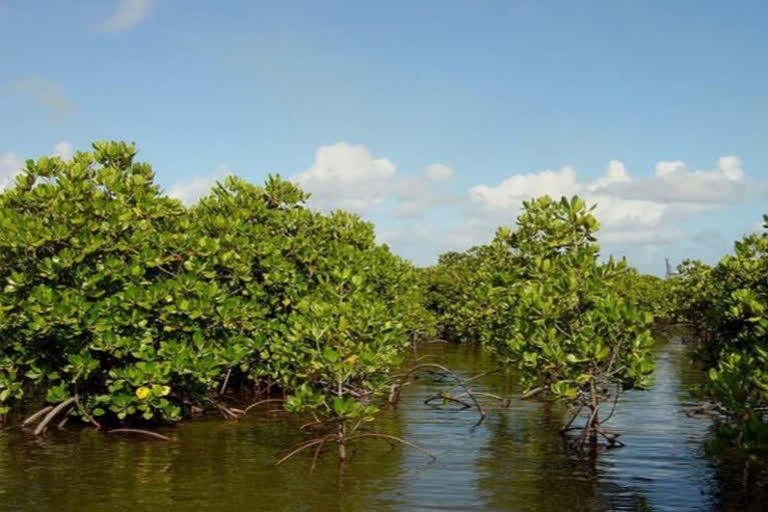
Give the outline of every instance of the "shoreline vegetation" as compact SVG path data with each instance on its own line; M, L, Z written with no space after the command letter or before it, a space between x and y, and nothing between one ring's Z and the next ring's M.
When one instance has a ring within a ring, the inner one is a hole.
M425 404L474 410L482 423L488 407L504 407L512 399L561 400L570 412L559 427L573 451L622 446L619 433L608 426L625 392L652 384L654 332L662 325L679 325L707 375L699 392L709 405L691 413L714 414L723 434L714 441L742 451L755 464L764 458L768 404L768 236L748 235L715 267L687 261L667 280L640 274L625 261L601 260L594 207L577 198L536 198L526 201L513 227L499 227L491 244L442 255L434 267L418 268L375 241L373 225L348 212L319 213L305 206L309 196L292 183L271 175L261 187L231 176L215 186L208 195L190 208L163 194L149 165L135 161L136 146L120 142L100 142L66 161L54 156L30 160L11 186L0 193L0 423L17 424L35 436L73 421L111 433L169 440L151 428L212 412L234 421L268 403L307 417L307 440L285 453L279 464L306 450L316 459L331 446L343 462L349 443L372 439L422 449L374 427L381 406L396 406L401 389L424 372L445 380L445 391L426 400ZM471 383L480 376L464 379L418 352L426 343L471 342L495 354L499 372L514 370L526 388L522 398L474 392ZM41 406L25 419L18 416L36 402Z

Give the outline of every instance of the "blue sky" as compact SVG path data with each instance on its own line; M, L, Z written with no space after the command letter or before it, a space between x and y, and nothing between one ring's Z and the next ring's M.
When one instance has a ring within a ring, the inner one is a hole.
M605 254L625 255L645 272L663 273L663 258L698 257L710 262L729 250L733 239L759 226L768 183L768 2L643 2L295 2L136 0L0 0L0 182L12 175L25 158L86 148L96 139L134 140L168 192L192 202L216 179L231 172L259 182L271 171L297 180L313 193L315 208L350 207L375 223L380 239L419 264L431 263L440 252L487 241L497 225L513 223L522 200L532 194L578 193L599 204Z

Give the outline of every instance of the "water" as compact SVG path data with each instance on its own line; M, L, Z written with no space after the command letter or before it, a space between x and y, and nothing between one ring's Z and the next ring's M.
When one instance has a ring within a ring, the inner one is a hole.
M232 423L214 418L189 422L162 431L174 439L173 443L130 438L75 428L36 439L15 429L0 433L0 510L5 511L223 511L227 510L343 511L490 510L535 511L649 510L665 511L743 509L742 496L721 491L735 478L716 469L702 453L710 425L707 419L686 417L685 412L696 405L686 390L702 375L689 364L683 347L671 341L658 349L656 383L650 391L626 393L612 422L627 447L602 452L590 460L580 459L564 450L557 431L564 413L559 407L537 401L514 400L508 409L490 411L485 422L476 427L477 415L473 410L437 409L423 405L424 399L447 385L425 376L407 388L397 409L382 412L374 428L418 444L438 456L434 463L418 451L370 439L350 446L350 460L340 469L333 452L326 453L310 475L311 452L300 455L276 468L273 464L286 449L306 438L299 433L300 419L274 409L253 410L246 419ZM489 356L471 347L433 345L429 350L464 377L496 367ZM520 395L513 378L497 374L480 378L472 389L513 396Z

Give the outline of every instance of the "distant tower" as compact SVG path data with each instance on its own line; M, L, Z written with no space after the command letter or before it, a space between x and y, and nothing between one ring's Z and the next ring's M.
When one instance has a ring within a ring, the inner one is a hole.
M669 258L665 258L666 268L665 278L669 278L673 276L679 275L679 272L673 270L669 262Z

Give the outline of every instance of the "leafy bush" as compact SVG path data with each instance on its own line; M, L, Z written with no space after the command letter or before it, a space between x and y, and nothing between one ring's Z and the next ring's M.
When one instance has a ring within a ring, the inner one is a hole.
M244 389L255 383L270 383L289 393L286 407L340 420L369 418L375 410L371 400L385 389L387 375L411 340L433 330L433 320L423 307L417 270L374 241L373 226L343 211L325 215L303 207L307 195L291 183L272 176L262 188L231 177L191 209L161 194L149 165L134 162L136 147L122 143L96 143L91 153L77 153L70 162L51 157L29 162L13 186L0 195L0 330L0 413L33 389L45 389L46 399L55 404L77 396L72 414L121 420L140 417L145 420L176 421L195 407L212 405L232 414L220 399L226 389Z
M600 225L579 197L555 201L546 196L524 203L524 211L518 219L516 230L500 227L491 245L473 249L464 255L452 253L442 257L439 264L426 275L428 304L438 315L439 323L447 334L484 343L498 352L502 359L520 369L523 382L530 393L546 392L580 409L587 408L592 419L589 428L595 436L601 432L598 411L601 403L628 388L647 386L653 369L649 353L653 342L648 329L654 315L630 294L620 291L623 283L634 278L624 261L599 264L595 233Z
M523 381L529 389L538 387L577 407L577 412L583 408L589 410L589 420L582 436L605 434L599 427L610 415L598 416L601 403L627 389L648 386L653 368L650 352L653 342L648 329L653 316L615 292L614 283L627 274L626 262L598 263L599 250L594 234L599 226L591 212L578 197L556 201L543 197L524 203L524 213L518 218L517 231L501 230L498 236L508 244L519 270L521 281L514 291L516 300L512 310L513 334L498 350L522 370Z
M707 380L702 390L733 434L730 438L741 448L754 449L764 445L768 440L768 419L765 414L768 409L768 280L768 234L752 234L735 243L733 254L726 255L712 268L697 262L686 262L680 266L680 275L671 280L672 314L675 319L686 324L697 355L707 369Z

